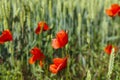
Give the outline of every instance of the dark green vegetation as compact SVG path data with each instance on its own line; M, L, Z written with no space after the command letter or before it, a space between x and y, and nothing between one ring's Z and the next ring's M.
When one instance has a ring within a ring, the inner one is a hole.
M108 44L112 44L118 46L120 46L120 17L111 18L105 14L105 9L109 8L113 3L120 3L120 1L118 0L0 0L0 32L1 32L6 29L10 29L13 35L14 39L12 42L8 42L2 45L0 45L0 80L85 80L88 74L91 78L91 80L107 80L108 67L109 61L110 56L104 53L104 47ZM62 29L67 30L68 32L69 38L69 42L66 46L66 47L62 49L54 50L51 46L51 41L55 36L56 33ZM66 55L64 54L69 54L68 64L67 68L60 72L56 75L51 74L49 70L49 66L52 62L53 57L63 57ZM31 65L28 62L29 59L31 55L30 56L30 51L34 46L40 47L43 52L46 56L44 67L42 68L39 67L38 63ZM111 80L120 80L120 52L117 52L119 53L115 55L114 65L113 70L111 76ZM51 30L45 32L38 35L36 35L34 31L37 26L38 21L44 21L48 24L51 29ZM86 73L88 72L89 74Z

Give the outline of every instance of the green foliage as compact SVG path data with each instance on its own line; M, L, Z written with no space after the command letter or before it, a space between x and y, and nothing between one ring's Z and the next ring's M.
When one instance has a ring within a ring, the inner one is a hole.
M110 60L108 55L107 55L103 52L103 48L108 44L110 43L115 45L120 46L120 17L111 18L106 15L104 10L108 8L112 5L110 4L116 3L120 4L120 0L0 0L0 34L3 30L8 29L10 29L14 37L13 41L11 42L6 42L5 44L1 45L0 46L0 80L10 80L8 79L15 80L85 80L87 75L87 80L91 78L91 80L107 80L106 75L107 76L112 80L119 80L120 78L120 65L119 63L120 59L119 54L116 54L115 62L113 53L110 57ZM60 29L64 29L68 31L69 38L69 42L66 47L65 49L61 49L55 50L51 47L51 41L55 36L55 35ZM69 58L67 68L56 75L53 75L49 70L49 66L52 62L53 57L59 57L66 56L62 54L69 54ZM28 61L30 57L30 50L35 46L39 47L45 55L46 56L45 63L44 67L42 68L39 67L38 63L31 65L28 62ZM37 35L35 34L35 30L39 21L44 21L49 24L48 25L52 29L48 31ZM88 69L88 67L90 69L90 73ZM109 64L107 62L110 61Z

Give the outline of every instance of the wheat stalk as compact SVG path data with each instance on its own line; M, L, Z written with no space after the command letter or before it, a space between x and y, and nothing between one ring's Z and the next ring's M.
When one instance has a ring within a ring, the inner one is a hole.
M108 80L112 80L110 78L113 70L114 64L115 54L114 56L115 49L113 48L111 53L109 61L108 72L107 76Z
M91 80L91 74L89 69L87 72L87 75L86 80Z

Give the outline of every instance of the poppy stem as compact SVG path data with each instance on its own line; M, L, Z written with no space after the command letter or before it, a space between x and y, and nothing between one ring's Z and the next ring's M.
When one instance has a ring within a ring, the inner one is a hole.
M40 34L37 40L38 41L39 41L37 44L38 44L38 46L39 48L42 44L42 40L42 35ZM41 40L40 42L39 40Z
M69 64L68 60L67 60L67 64L66 71L66 80L69 80L69 74L70 76L69 71ZM67 59L69 58L68 57L70 56L66 55Z
M65 47L65 52L66 50L65 55L68 56L70 55L67 53L69 53L68 49L69 51L68 46L67 44Z

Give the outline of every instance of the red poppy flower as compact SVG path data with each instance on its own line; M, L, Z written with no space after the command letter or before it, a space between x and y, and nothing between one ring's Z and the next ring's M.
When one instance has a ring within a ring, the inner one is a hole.
M62 30L56 34L56 38L52 40L52 47L55 49L61 48L65 46L68 42L68 34L63 30Z
M36 62L38 60L40 60L40 65L42 68L43 64L42 61L44 60L45 56L44 55L39 48L35 47L29 52L33 55L29 60L29 63L32 64Z
M113 17L117 15L117 14L120 15L120 6L117 4L112 4L110 9L106 9L106 14L111 17Z
M11 41L13 40L11 32L7 29L8 30L4 30L0 36L0 44L3 44L4 42Z
M67 64L67 57L63 58L54 58L53 61L54 64L51 64L49 68L49 69L52 73L57 74L57 73L65 68L66 68Z
M120 16L120 12L119 11L118 16Z
M109 44L109 45L106 46L104 50L106 53L110 55L112 51L113 47L115 49L115 53L118 49L118 48Z
M35 31L36 34L38 34L42 31L46 31L50 29L47 23L43 21L42 21L40 22L39 22L37 27Z

